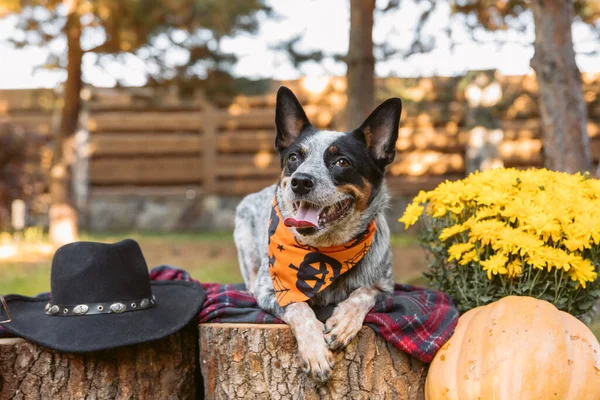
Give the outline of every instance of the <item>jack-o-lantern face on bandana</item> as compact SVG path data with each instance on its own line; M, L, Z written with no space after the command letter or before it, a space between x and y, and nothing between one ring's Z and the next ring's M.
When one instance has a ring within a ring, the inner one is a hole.
M293 234L283 223L284 222L275 198L271 215L269 234L269 269L275 291L277 301L280 306L285 306L291 303L306 301L330 285L338 278L357 264L369 250L376 230L376 224L374 220L369 224L366 231L348 244L324 248L317 248L300 243Z

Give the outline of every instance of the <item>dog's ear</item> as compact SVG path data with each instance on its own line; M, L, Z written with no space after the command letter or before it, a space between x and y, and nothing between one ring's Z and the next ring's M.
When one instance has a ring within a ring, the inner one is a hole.
M390 98L377 107L354 133L357 137L365 142L371 155L379 167L383 169L394 160L396 152L396 144L402 107L402 101L398 98Z
M281 152L291 145L303 129L311 126L311 125L301 105L296 97L291 90L286 87L282 86L277 93L275 122L276 126L276 138L275 145L278 151Z

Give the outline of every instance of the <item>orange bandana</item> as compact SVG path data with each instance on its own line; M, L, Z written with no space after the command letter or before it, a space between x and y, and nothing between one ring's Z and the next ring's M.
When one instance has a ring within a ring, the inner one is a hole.
M330 285L340 276L351 269L363 258L370 248L376 229L376 223L374 219L368 226L366 231L347 244L338 246L323 248L318 248L300 243L293 234L284 224L276 199L274 199L269 228L269 243L268 247L269 263L269 269L275 291L277 303L281 306L285 306L291 303L306 301Z

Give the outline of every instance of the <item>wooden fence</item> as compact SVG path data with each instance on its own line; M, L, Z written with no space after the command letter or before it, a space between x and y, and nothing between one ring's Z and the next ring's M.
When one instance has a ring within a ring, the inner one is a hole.
M207 194L240 196L259 189L275 181L279 173L279 158L273 149L275 90L280 83L274 83L270 93L255 97L240 96L227 103L212 102L199 96L181 100L173 90L144 88L116 89L91 88L86 103L86 118L82 123L89 134L84 144L85 154L89 157L87 183L90 192L152 188L158 191L184 187L197 188ZM477 81L476 75L468 75L464 77L407 79L393 78L378 80L377 87L379 97L398 95L404 100L404 108L397 146L399 154L388 170L390 187L396 195L413 195L420 189L427 189L446 179L464 177L466 167L465 150L471 129L469 88ZM505 166L526 167L543 165L541 126L537 104L537 90L534 76L509 77L492 74L492 93L495 97L491 108L503 135L499 148ZM52 132L57 121L60 98L51 90L0 91L0 122L14 123L45 134ZM304 81L283 82L297 93L314 125L324 129L343 129L343 112L346 104L345 81L341 78L333 78L323 84L319 94L306 90ZM589 112L588 128L594 161L600 160L600 75L584 74L584 90ZM479 96L486 96L485 91L480 91Z

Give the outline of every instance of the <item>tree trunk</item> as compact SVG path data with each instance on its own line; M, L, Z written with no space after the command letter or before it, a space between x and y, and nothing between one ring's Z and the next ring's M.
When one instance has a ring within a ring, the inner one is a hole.
M206 399L250 399L261 398L284 399L422 399L427 369L426 365L411 357L386 342L366 326L345 350L336 354L334 373L324 386L320 386L303 372L297 352L296 342L287 325L215 324L201 324L200 329L200 364L204 383Z
M164 339L148 343L100 352L89 353L81 355L55 352L21 339L0 339L0 400L44 399L194 399L196 390L196 372L197 342L196 327L192 326Z
M366 117L373 111L375 99L374 84L374 71L375 61L373 53L373 44L372 35L375 0L350 0L350 34L348 55L346 60L347 66L347 92L348 98L347 111L347 129L354 129L360 126Z
M62 112L59 130L55 134L53 161L50 174L50 193L52 202L49 214L50 222L50 240L56 245L62 245L78 240L77 213L73 199L72 176L71 166L74 160L74 145L81 106L82 66L83 51L80 42L82 31L79 12L79 0L72 0L70 6L65 26L65 32L67 40L67 77L64 87Z
M591 171L592 164L586 125L587 125L586 105L583 98L581 74L576 64L571 31L574 13L573 0L532 0L531 5L534 17L535 29L535 53L531 63L536 73L540 95L540 108L543 126L545 166L550 169L568 172Z

